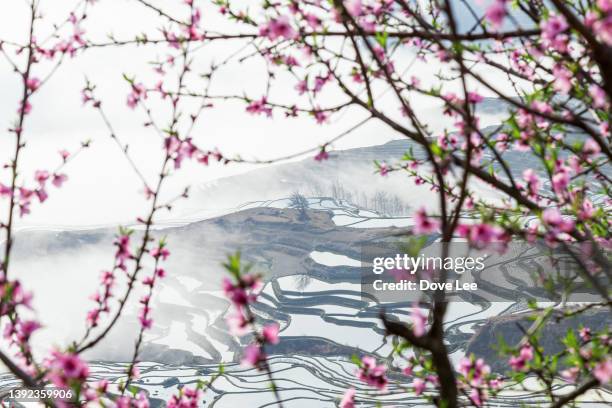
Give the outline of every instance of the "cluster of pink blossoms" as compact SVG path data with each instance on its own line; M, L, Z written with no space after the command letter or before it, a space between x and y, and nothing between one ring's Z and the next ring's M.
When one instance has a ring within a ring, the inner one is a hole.
M148 397L144 391L139 391L135 397L125 396L118 397L115 403L115 408L150 408L150 403Z
M612 359L608 356L602 361L596 364L593 373L594 377L602 384L609 384L612 380Z
M469 389L468 397L474 405L480 407L489 397L488 390L496 390L500 388L502 382L497 378L490 378L490 368L481 357L477 359L473 356L462 358L459 363L458 370L460 377L458 382L460 387Z
M268 117L272 117L272 108L267 105L267 99L264 95L261 99L253 101L246 106L246 111L251 114L264 114Z
M395 2L391 0L373 1L359 0L344 0L344 6L348 14L353 18L360 28L366 32L375 32L379 24L383 23L384 14L391 13ZM341 16L334 10L334 18L336 22L341 22Z
M97 303L95 308L87 312L87 324L91 327L97 327L102 313L107 313L110 311L109 302L113 295L112 289L113 289L115 281L115 274L111 271L103 271L100 276L101 290L90 297Z
M588 373L590 373L604 386L612 381L612 359L609 353L604 351L603 356L597 356L596 348L592 342L598 343L598 347L603 347L604 350L608 350L612 344L612 337L607 333L602 333L595 336L588 327L582 327L578 332L581 342L579 347L568 345L568 352L575 355L578 360L575 360L572 365L560 373L565 380L572 383L576 383L581 372L586 369Z
M225 295L230 301L234 308L234 313L228 314L225 318L231 333L237 336L241 336L247 334L251 329L253 332L257 341L251 344L245 348L242 363L246 366L252 366L260 368L261 364L267 359L264 350L264 346L268 344L278 344L279 340L278 336L280 327L277 323L265 324L261 331L257 333L254 323L255 318L250 309L250 305L256 301L258 293L262 285L260 278L252 274L242 274L237 277L237 282L233 282L228 278L223 278L223 288Z
M293 27L290 22L288 16L279 16L279 17L270 19L269 21L264 24L260 25L259 32L260 36L266 37L273 41L279 39L287 39L285 40L295 39L297 35L297 31Z
M138 318L143 329L149 329L152 327L153 321L151 317L151 312L150 303L154 287L156 283L157 279L163 279L166 275L165 270L161 267L157 266L151 276L148 276L143 279L143 285L149 288L148 293L141 298L140 301L142 307L139 312ZM155 259L157 265L158 265L160 261L166 261L170 253L162 240L158 246L150 251L150 255Z
M418 304L414 304L411 311L412 330L414 335L418 337L422 336L426 333L427 317L422 312L418 306Z
M19 308L23 308L31 309L32 294L25 291L19 280L8 280L3 271L3 266L0 262L0 317L7 316L12 316L11 322L6 323L2 334L8 345L10 345L18 347L17 357L21 360L23 367L27 370L33 370L34 368L31 364L31 349L29 341L33 333L41 327L40 323L35 320L23 320L17 312Z
M7 279L4 273L0 271L0 297L1 303L0 316L4 316L13 312L19 306L23 306L29 308L31 308L32 293L26 292L19 280L12 281Z
M178 394L174 395L168 400L166 404L167 408L197 408L202 394L201 390L198 388L193 389L188 387L184 387L179 390Z
M412 386L416 396L422 395L427 388L428 384L434 387L438 387L440 383L438 376L434 372L424 368L427 359L423 356L418 357L420 358L412 357L409 359L408 364L402 371L404 375L413 377Z
M357 372L357 375L360 380L371 386L375 387L380 390L385 390L389 381L386 376L386 366L383 364L377 365L375 357L365 356L361 358L361 365Z
M224 157L222 153L216 150L214 151L206 151L202 150L193 143L193 139L187 138L183 140L175 136L170 136L165 139L164 144L165 149L168 155L173 160L175 169L180 168L184 159L192 159L204 165L209 165L211 157L217 161L226 164L230 161L228 158Z
M128 107L134 109L142 99L147 99L147 91L145 87L142 83L131 83L131 91L127 97L127 103Z
M483 248L489 245L499 243L503 244L508 242L510 238L509 234L500 227L498 226L485 223L479 223L475 224L458 224L456 231L457 235L463 238L467 238L469 243L476 248Z
M458 224L456 232L459 237L466 238L470 244L477 248L481 248L487 245L497 243L506 243L511 238L501 227L484 223L476 224ZM440 221L429 216L423 207L415 213L413 231L416 234L430 234L438 231L440 227Z
M16 205L18 206L20 216L22 217L30 213L32 201L36 197L40 203L45 202L49 196L47 190L47 182L51 182L54 187L60 188L68 178L66 174L57 172L51 173L46 170L37 170L34 175L34 180L38 187L31 189L24 186L17 186L14 192L11 187L0 183L0 198L6 198L15 197ZM66 162L69 153L63 149L61 152L64 164Z
M488 21L492 24L495 29L498 29L502 26L504 18L508 15L506 0L494 0L491 4L486 10L485 15Z
M439 220L431 217L427 215L426 209L422 207L415 213L414 217L414 221L413 232L416 234L430 234L438 231L440 226Z
M369 385L375 387L379 390L385 390L388 384L388 380L386 376L386 366L382 364L378 365L375 358L370 356L363 356L356 374L359 379ZM355 389L351 387L352 388L347 389L339 404L339 408L355 408L355 397L356 393Z
M69 17L64 21L72 26L72 32L63 38L58 33L53 37L59 39L53 46L46 47L33 35L31 39L30 49L32 54L32 64L38 63L42 58L52 60L58 55L67 55L74 57L78 49L85 46L87 42L84 37L85 32L80 25L85 18L85 14L77 16L74 12L71 12ZM28 92L25 99L21 100L19 104L18 113L25 115L29 114L32 110L32 106L29 100L32 94L38 90L42 83L40 79L32 76L26 79L25 85ZM17 53L23 52L26 48L25 47L18 49Z
M565 18L561 15L551 13L547 20L543 21L540 26L542 33L542 40L544 46L562 53L568 51L569 37L566 32L569 27Z
M609 46L612 46L612 0L597 0L596 4L599 10L595 11L592 10L588 12L585 18L585 24L605 43Z
M534 353L533 347L529 344L524 344L519 350L518 355L512 356L509 360L509 364L512 369L513 370L518 372L523 371L527 368L528 363L533 359Z
M182 33L177 33L164 28L162 32L170 47L177 49L180 48L181 43L188 41L199 41L205 39L205 33L201 26L201 16L202 14L200 9L194 6L192 1L188 0L184 2L191 7L191 15L188 23L181 24Z
M86 381L89 375L89 368L86 362L81 359L77 354L70 352L61 352L56 350L52 352L50 357L45 361L44 365L47 370L45 378L57 387L64 388L69 388L79 386Z
M99 320L103 313L108 313L110 310L109 301L114 297L113 290L116 280L115 271L118 269L127 273L127 262L133 259L134 256L130 247L131 231L121 230L120 235L115 239L114 244L116 248L114 266L111 270L102 271L100 277L101 288L90 297L97 305L87 312L87 323L89 327L98 327Z

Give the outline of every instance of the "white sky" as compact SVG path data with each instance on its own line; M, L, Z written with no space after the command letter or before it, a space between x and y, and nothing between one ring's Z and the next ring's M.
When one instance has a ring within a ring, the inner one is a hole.
M140 126L146 120L144 112L128 110L125 103L128 88L121 74L137 75L151 85L156 83L147 62L166 55L160 47L130 47L90 50L66 62L45 86L32 98L33 112L27 119L25 130L26 149L21 162L22 173L30 177L37 168L54 168L58 159L57 151L62 148L74 149L82 140L93 139L92 146L66 168L70 180L60 191L52 189L50 199L42 206L35 205L31 214L20 225L90 225L131 222L146 211L139 181L131 171L122 154L110 139L100 117L91 109L81 107L80 93L86 76L99 87L98 93L119 137L130 145L136 162L147 177L154 177L160 169L160 139L152 129ZM317 125L311 118L286 120L280 111L273 120L246 114L243 104L225 103L205 112L194 136L197 144L204 149L218 148L224 152L251 158L271 158L317 146L363 119L366 113L352 108L326 126ZM111 31L118 39L128 39L141 32L154 36L161 20L152 12L130 0L101 0L94 5L84 26L90 39L102 41ZM4 59L0 59L0 159L5 163L14 137L5 130L13 123L21 91L20 82ZM258 60L252 63L229 66L216 79L216 93L244 93L255 98L264 93L263 64ZM213 166L209 168L195 165L188 165L172 180L166 191L173 195L188 184L197 184L251 169L246 166ZM28 18L25 2L14 0L0 5L0 39L22 42L27 32ZM398 137L383 125L373 122L361 128L350 137L336 144L337 149L380 144ZM241 47L239 42L208 46L202 50L194 68L203 67L211 59L217 60ZM42 6L48 21L60 21L77 1L73 0L41 0ZM220 24L214 11L204 8L203 25L210 29L219 28L227 32L228 24ZM280 98L294 98L293 83L281 79L272 94ZM426 81L434 71L429 64L416 64L409 73ZM443 124L441 115L430 113L430 127L441 130ZM414 105L426 112L433 112L431 102L423 100ZM38 38L45 38L49 27L42 27L37 33ZM0 169L0 181L6 182L9 171ZM48 67L41 67L34 74L43 78ZM389 92L380 102L384 107L391 96ZM329 93L328 100L337 99L337 95ZM182 4L178 1L157 4Z

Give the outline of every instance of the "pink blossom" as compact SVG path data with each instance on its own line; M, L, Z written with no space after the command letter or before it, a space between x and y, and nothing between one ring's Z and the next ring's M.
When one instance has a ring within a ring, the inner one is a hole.
M421 311L418 307L414 306L411 311L412 330L414 335L418 337L425 335L426 328L427 318Z
M382 390L386 389L388 381L385 375L386 369L385 365L377 365L374 357L364 356L361 361L361 367L357 373L358 378L363 381L370 385Z
M583 201L582 205L578 212L578 216L582 221L592 218L595 213L595 210L593 204L589 199L585 198Z
M33 92L37 90L40 86L41 82L40 79L39 79L35 77L30 77L26 82L26 86L29 90Z
M262 335L266 343L273 344L278 344L279 340L279 326L276 322L272 324L268 324L263 327Z
M100 309L96 308L91 310L87 312L86 319L88 324L92 327L97 327L98 323L99 323Z
M170 254L170 251L166 248L162 246L152 249L150 255L154 258L158 259L160 258L164 261L166 261Z
M296 90L298 91L299 95L303 95L304 93L308 91L308 87L306 79L301 81L299 81L295 87Z
M579 335L581 339L585 342L587 342L591 340L591 332L590 328L586 327L582 327L579 331Z
M132 366L130 373L129 373L132 378L139 378L141 374L139 367L136 364Z
M470 399L474 404L475 406L480 407L483 405L483 401L481 397L480 391L476 388L472 388L469 395Z
M340 400L339 408L355 408L355 394L356 392L354 388L350 388L348 389L347 389L341 401Z
M610 135L610 131L608 122L606 121L604 122L602 122L599 127L600 131L601 132L603 136L608 136Z
M584 23L587 27L592 28L593 24L599 19L598 14L592 10L588 10L584 18Z
M462 374L462 375L466 377L468 376L473 364L471 359L467 357L463 357L459 362L458 367L458 372Z
M4 287L0 286L0 296L3 293L11 293L12 297L9 301L11 308L21 305L31 309L31 304L32 294L28 292L24 291L23 287L18 280L10 282L11 281L6 281L2 274L0 274L0 278L3 281ZM5 304L2 310L2 314L6 314L7 304Z
M70 155L70 154L67 150L63 149L59 151L60 156L61 156L63 161L66 161Z
M248 320L244 316L244 314L238 310L233 313L229 314L224 318L228 326L230 333L235 336L241 336L245 335L248 331Z
M547 20L542 22L540 26L542 30L544 37L550 40L554 40L556 36L568 29L568 25L565 19L562 15L551 14Z
M569 93L572 88L572 78L573 76L571 72L561 64L556 64L553 68L553 74L555 79L553 85L556 90L565 94Z
M71 353L62 353L58 351L54 351L51 356L46 362L47 370L46 378L55 385L59 387L67 387L71 381L75 380L81 382L85 381L89 375L89 369L87 365L78 355Z
M602 88L594 84L589 87L589 93L593 100L593 106L596 108L605 108L607 104L607 97L605 92Z
M323 88L326 83L331 79L331 75L321 76L323 75L317 75L315 78L314 86L313 91L316 93L320 92Z
M132 255L131 251L129 247L130 243L130 236L127 234L118 237L115 241L115 245L117 246L117 250L115 254L115 257L117 261L117 266L121 269L125 270L126 268L125 262L129 259L131 259Z
M426 384L424 380L420 378L414 378L412 385L413 386L415 391L415 395L418 396L422 394L426 387Z
M35 172L35 177L34 175L35 180L40 184L38 185L44 186L49 177L49 175L48 171L44 170L39 170Z
M325 149L321 149L319 153L314 157L315 160L320 162L321 161L327 160L329 157L329 155Z
M471 244L477 247L483 247L488 244L495 242L503 241L505 238L504 232L501 228L484 223L480 223L482 224L477 224L470 227L468 238Z
M605 13L611 13L612 11L612 0L597 0L597 5L599 9Z
M52 179L52 183L55 187L60 188L63 184L68 178L68 176L64 174L53 174Z
M41 327L40 323L34 320L20 320L16 318L15 324L9 323L5 326L4 337L8 339L14 336L14 339L17 340L17 345L22 345L26 344L29 340L32 334Z
M612 359L608 357L603 361L596 365L594 371L593 369L593 374L598 381L602 384L608 384L612 379Z
M503 20L507 15L506 2L505 0L494 0L492 4L488 7L485 14L488 21L492 24L494 28L498 28L502 26Z
M172 396L172 397L167 403L167 407L170 408L193 408L197 405L197 401L195 402L183 397Z
M298 60L293 56L290 55L283 58L284 63L289 67L296 67L300 66L300 64Z
M570 173L569 168L565 167L559 167L556 172L552 177L552 184L554 191L559 194L565 192L569 184L570 178Z
M31 103L30 105L29 101L22 101L18 110L18 113L26 115L30 113L32 108Z
M166 404L168 408L196 408L200 405L199 400L201 396L201 391L197 389L191 389L186 387L182 387L179 391L178 395L173 395L170 400Z
M413 232L416 234L429 234L438 230L439 226L439 221L428 216L426 212L425 208L420 208L415 214L414 219L414 223Z
M150 406L149 400L146 393L143 391L139 391L135 399L132 399L132 403L134 407L135 408L149 408Z
M329 115L327 112L320 110L315 110L313 113L313 115L317 123L318 124L322 124L326 122L327 122Z
M465 357L460 360L458 370L460 374L462 374L472 387L480 387L484 384L486 375L490 374L490 367L486 364L482 358L474 359L472 355L472 357Z
M514 371L521 371L525 368L527 364L533 357L533 349L530 344L526 344L521 347L518 356L512 356L509 361L509 364Z
M245 348L243 358L241 362L243 366L255 367L265 360L265 356L262 349L259 345L255 344L251 344Z
M139 302L143 305L142 308L138 314L138 319L143 329L150 329L153 325L153 320L150 315L151 313L151 308L149 307L149 303L151 300L151 295L146 295L141 298ZM147 286L149 286L152 288L155 282L152 277L145 278L143 283Z
M131 92L128 95L127 104L130 108L134 109L138 103L142 99L146 99L147 97L146 89L142 83L138 83L136 84L132 84Z
M182 40L178 35L172 32L170 32L164 31L164 35L170 46L173 48L179 49L180 43Z
M577 367L572 367L567 369L560 372L561 376L567 381L572 383L575 382L580 371L581 370Z
M45 189L41 187L35 191L36 195L41 203L45 202L48 197L48 194Z
M271 20L266 24L260 27L260 35L265 36L271 40L275 40L279 38L292 39L296 37L297 33L291 25L287 16L282 16Z
M609 46L612 46L612 13L609 13L607 16L593 23L593 30L598 37Z
M150 309L146 307L140 311L138 318L140 323L143 329L149 329L151 328L153 324L153 320L149 317L149 313Z
M30 214L30 203L28 202L24 203L20 203L19 206L19 211L20 217L22 217L28 214Z
M570 232L574 229L574 222L570 219L564 218L558 208L552 207L543 211L542 217L543 221L549 226L553 228L553 231Z
M379 167L379 172L381 176L385 176L389 173L390 169L388 165L385 163L381 163Z
M262 97L260 100L251 102L246 109L247 112L253 114L264 114L268 117L272 117L272 109L267 106L267 101L266 97Z
M479 94L475 92L468 92L468 102L473 103L477 103L475 104L482 102L484 98Z
M585 142L582 149L583 153L588 156L599 154L601 151L601 149L598 143L594 140L590 138L585 141Z
M305 13L304 17L309 26L314 30L318 29L321 25L321 19L319 18L315 15L310 13Z
M536 173L533 169L526 169L523 173L523 178L527 183L529 190L530 196L536 197L541 187L541 183Z
M12 196L12 191L10 187L0 183L0 198L4 197L8 197Z
M23 202L29 201L34 193L34 191L24 187L19 187L19 192L20 200Z
M363 12L363 8L362 1L360 0L346 0L344 5L347 11L351 16L356 17L360 16Z
M256 293L248 293L256 291L260 284L259 279L252 275L245 275L240 278L241 280L240 284L234 284L229 278L224 278L222 284L225 295L227 296L238 309L256 300Z

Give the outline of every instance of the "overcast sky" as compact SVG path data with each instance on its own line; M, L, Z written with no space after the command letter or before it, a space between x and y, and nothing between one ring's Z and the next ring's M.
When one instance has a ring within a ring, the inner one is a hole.
M27 119L25 130L26 149L21 162L23 174L28 175L40 168L54 168L58 159L57 151L63 147L73 151L83 139L92 139L92 146L66 168L70 180L60 191L53 190L49 201L42 206L34 206L32 214L20 225L60 225L79 226L130 222L145 211L140 184L117 147L110 139L102 121L93 110L81 106L80 93L86 76L97 85L106 110L119 137L131 146L135 161L147 177L154 177L159 170L161 141L155 132L142 126L146 115L141 111L131 111L125 104L128 87L121 74L136 75L151 85L155 78L147 62L166 55L164 48L131 46L90 50L66 62L32 100L33 112ZM244 157L271 158L317 146L363 119L367 115L358 109L352 109L331 119L330 125L319 126L310 118L286 120L280 112L272 120L259 116L248 115L240 103L223 103L206 112L194 136L197 143L204 149L218 148L229 155L238 154ZM108 33L114 33L116 38L127 39L142 31L154 36L161 20L153 13L131 0L101 0L94 5L84 26L90 39L103 42ZM221 71L213 88L218 93L245 93L254 98L264 93L264 66L260 59L243 65L234 64ZM21 89L20 82L4 59L0 59L0 159L7 160L13 138L5 129L13 123ZM187 165L168 185L167 193L173 194L189 184L197 184L249 170L248 166L205 166ZM22 1L9 1L0 6L0 39L23 42L28 28L27 8ZM333 146L339 149L379 144L399 137L383 125L372 122ZM211 59L218 60L242 47L242 43L235 42L203 47L193 67L203 69ZM76 4L75 0L41 0L42 8L47 20L57 22ZM431 118L429 125L434 129L442 129L445 120L433 110L436 105L431 101L419 99L415 105ZM207 28L228 31L237 29L219 21L213 10L204 7L203 23ZM272 93L280 98L294 98L293 83L282 79ZM434 71L430 64L416 63L409 72L427 82ZM45 38L51 26L43 26L36 32L37 38ZM41 65L34 74L43 78L50 67ZM410 54L397 59L401 66L413 61ZM176 15L181 16L184 9L178 1L157 4L178 4ZM384 107L392 96L388 93L380 102ZM2 170L0 180L7 182L8 171ZM338 97L334 94L328 94L329 101ZM163 112L159 117L163 124Z

